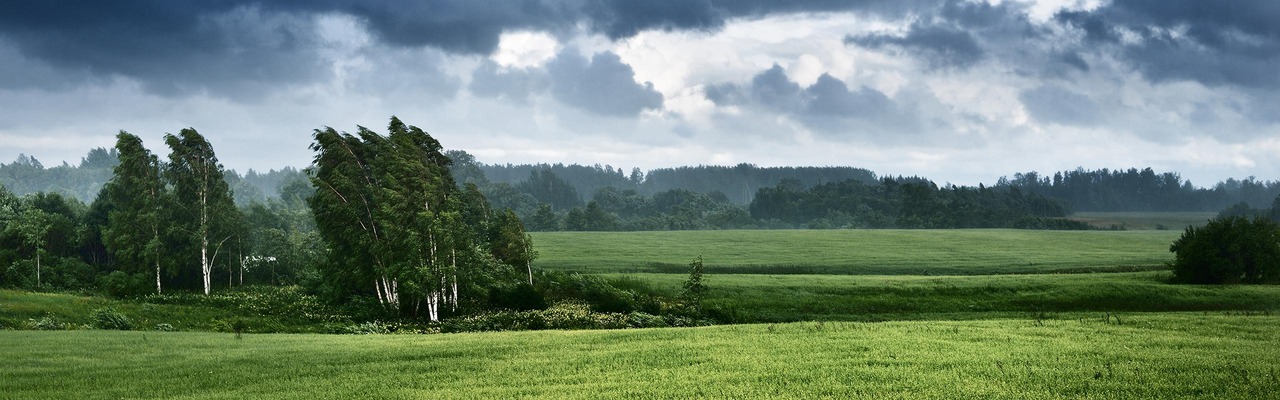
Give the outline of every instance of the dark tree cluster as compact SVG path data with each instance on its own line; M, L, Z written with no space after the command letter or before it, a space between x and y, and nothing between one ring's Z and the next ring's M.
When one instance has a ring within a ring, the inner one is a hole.
M325 290L331 298L372 297L389 312L437 321L444 317L488 308L492 302L487 296L496 288L533 283L530 263L534 256L531 243L519 220L512 212L495 213L474 184L458 187L450 171L452 160L444 154L440 143L424 131L392 117L386 137L361 126L356 134L340 133L330 128L315 131L312 147L316 154L311 171L315 193L308 202L315 215L320 236L327 249L325 260L317 265Z
M1039 229L1087 229L1086 225L1056 218L1065 216L1068 210L1057 202L1040 195L1024 193L1016 188L956 187L941 187L920 178L884 178L871 185L855 180L819 185L806 190L797 182L785 181L774 187L761 189L750 207L751 217L760 220L775 220L787 224L817 228L1026 228Z
M1280 193L1280 181L1259 181L1251 177L1241 180L1231 179L1221 182L1210 188L1197 188L1189 181L1183 180L1177 173L1169 172L1157 174L1151 168L1120 170L1105 169L1088 171L1079 167L1075 170L1058 172L1049 177L1033 172L1015 174L1012 179L1001 177L996 187L1016 187L1026 192L1042 195L1060 201L1073 211L1215 211L1240 202L1263 207Z
M171 154L164 162L147 150L137 136L120 131L114 150L94 149L81 165L83 172L109 166L110 176L87 207L77 199L44 192L18 197L6 191L0 194L3 210L0 220L4 240L15 244L0 256L0 264L9 266L0 277L0 284L33 289L97 289L124 296L161 292L172 287L211 292L217 270L227 272L228 284L243 283L245 272L261 247L248 233L253 224L233 202L231 189L211 144L193 129L184 129L177 135L164 135ZM257 260L277 260L288 257L258 256Z
M654 194L659 192L680 189L706 193L718 192L723 193L729 202L743 205L750 204L759 190L763 188L771 187L785 180L791 180L806 188L825 183L855 180L865 183L874 183L877 179L874 173L865 169L849 167L760 167L750 164L743 163L735 166L707 166L664 168L648 171L638 189L641 193Z
M1211 284L1264 283L1280 283L1280 225L1268 219L1233 216L1212 220L1202 227L1188 227L1182 236L1170 246L1170 251L1176 254L1172 265L1174 272L1174 281L1184 283Z

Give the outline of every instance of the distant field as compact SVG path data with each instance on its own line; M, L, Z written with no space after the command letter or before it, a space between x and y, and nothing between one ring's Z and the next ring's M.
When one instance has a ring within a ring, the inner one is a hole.
M535 249L541 254L534 265L541 268L597 273L637 272L683 272L692 258L701 255L712 273L823 274L988 274L1126 270L1151 268L1172 260L1168 245L1180 235L1181 231L1128 231L1112 232L1088 231L979 230L730 230L720 231L616 232L533 232Z
M305 399L350 398L702 398L988 398L1044 399L1053 398L1273 398L1280 386L1275 360L1280 359L1280 321L1278 317L1188 313L1118 315L1084 314L1046 320L918 321L879 323L838 322L605 331L556 331L429 335L246 335L239 341L230 334L93 331L0 331L0 360L0 398L282 398Z
M1145 230L1164 229L1182 231L1188 226L1198 226L1203 225L1210 219L1216 217L1217 212L1077 212L1067 218L1070 219L1085 222L1097 227L1106 228L1113 226L1120 226L1130 230Z
M992 318L1066 312L1173 311L1249 310L1270 312L1280 310L1280 285L1241 286L1172 285L1165 282L1171 273L1165 271L1152 272L970 276L895 276L714 274L704 276L704 283L711 288L706 300L709 305L736 311L744 322L776 322L820 320L870 321L888 320ZM621 286L642 287L655 292L676 295L686 276L678 274L603 274Z

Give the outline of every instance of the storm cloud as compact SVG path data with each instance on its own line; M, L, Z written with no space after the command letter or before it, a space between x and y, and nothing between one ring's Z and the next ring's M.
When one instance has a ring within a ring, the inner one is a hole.
M804 87L787 76L786 71L777 63L772 67L757 74L747 84L739 85L724 83L708 86L705 90L707 98L720 105L755 107L786 114L814 129L830 133L846 133L868 127L885 128L905 128L912 124L900 106L882 92L864 86L852 91L845 82L826 73L819 76L814 84Z
M1151 0L1115 0L1092 11L1064 11L1057 14L1056 20L1077 30L1089 48L1111 53L1134 66L1153 82L1193 81L1212 86L1223 85L1250 87L1280 88L1280 24L1275 23L1280 16L1280 2L1268 0L1244 0L1224 2L1210 2L1190 0L1155 1Z
M1006 174L1006 164L1022 168L1127 167L1148 161L1246 176L1280 161L1280 23L1280 1L1112 0L1100 1L1010 0L495 0L359 1L355 0L63 1L0 2L0 162L26 152L44 160L79 159L89 138L105 138L91 145L110 145L110 135L121 129L155 135L192 125L219 141L229 167L306 165L308 133L317 126L379 125L390 113L421 124L489 162L596 162L645 167L714 162L832 163L877 160L887 172L930 175L955 171L941 165L961 159L975 163L959 182ZM1096 152L1089 147L1112 140L1143 150ZM286 160L274 161L282 148L295 149ZM766 146L742 137L762 138Z

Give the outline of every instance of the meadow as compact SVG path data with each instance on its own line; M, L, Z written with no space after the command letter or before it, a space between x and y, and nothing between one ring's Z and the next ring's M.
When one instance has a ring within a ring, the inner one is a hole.
M1158 268L1173 258L1168 245L1180 235L1179 231L1053 231L987 229L981 230L745 230L634 232L532 232L535 249L539 254L534 267L591 273L645 272L672 273L686 272L691 258L702 256L710 273L915 275L964 274L976 275L991 274L1104 271Z
M0 290L0 358L10 362L0 373L0 398L498 398L521 397L588 398L1018 398L1268 398L1279 390L1280 286L1169 285L1169 244L1181 231L854 230L534 233L538 268L599 275L616 286L669 297L678 295L692 257L702 256L707 264L705 307L741 325L596 331L543 331L407 335L245 334L218 333L232 317L246 319L252 332L327 332L347 319L330 311L300 318L293 307L309 298L295 292L249 292L247 296L157 298L146 301ZM134 319L140 331L88 330L90 310L109 306ZM62 331L12 330L47 315L81 329ZM152 330L157 323L167 323L183 333Z
M1003 398L1034 399L1067 397L1107 399L1200 397L1254 399L1272 397L1280 387L1275 361L1280 358L1280 317L1216 313L1088 314L1046 319L995 319L972 321L822 322L602 331L553 331L418 335L245 335L240 340L226 333L83 331L0 331L0 358L8 361L0 373L0 398L182 398L186 399L277 398L684 398L707 397L760 398Z

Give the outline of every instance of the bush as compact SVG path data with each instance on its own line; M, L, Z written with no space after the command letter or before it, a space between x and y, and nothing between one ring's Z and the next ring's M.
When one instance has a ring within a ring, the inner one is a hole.
M121 298L134 297L144 295L148 293L153 293L155 289L153 280L147 280L151 276L142 274L132 275L126 273L122 271L115 271L103 276L98 279L98 285L101 290L107 294L114 297Z
M56 317L50 314L48 314L38 319L29 319L26 324L29 329L42 330L64 330L69 328L69 325L61 321Z
M539 310L547 308L548 304L542 293L538 291L535 287L526 283L521 283L510 287L494 287L490 289L489 297L491 305L495 308L520 311L535 310Z
M1202 227L1188 227L1182 236L1170 246L1170 251L1175 253L1175 260L1172 264L1175 282L1206 284L1263 283L1280 283L1280 227L1274 222L1261 218L1228 217L1212 220Z
M98 329L115 330L133 330L133 323L128 317L112 308L108 307L94 310L91 314L91 318L94 327Z
M176 330L171 324L165 323L160 323L155 326L155 330L157 331L168 332L174 331Z

